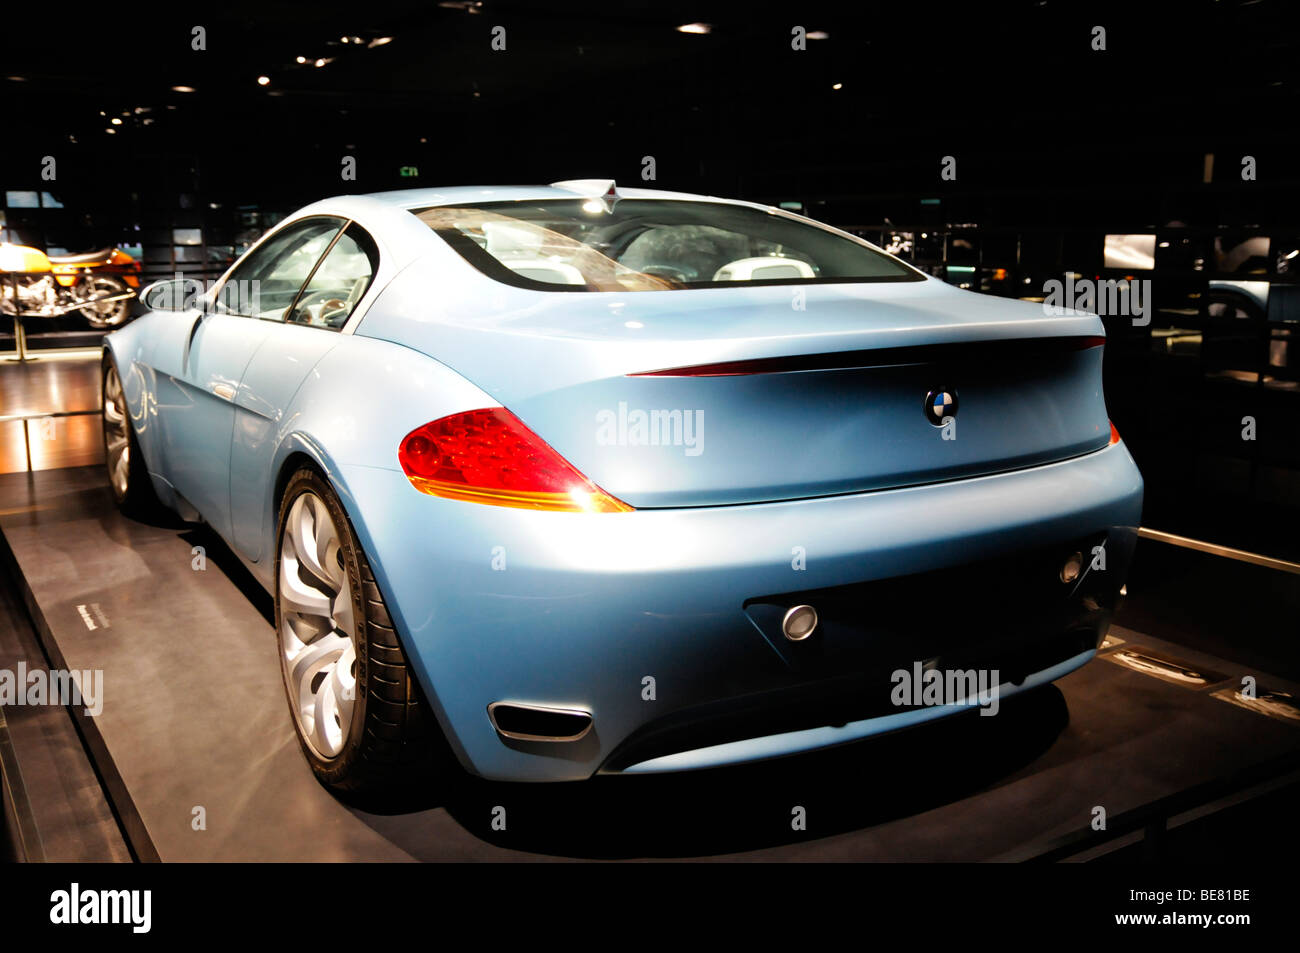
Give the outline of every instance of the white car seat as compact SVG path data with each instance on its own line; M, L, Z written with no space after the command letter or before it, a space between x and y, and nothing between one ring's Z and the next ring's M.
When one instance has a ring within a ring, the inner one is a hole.
M814 270L808 263L798 259L779 256L762 256L734 260L715 271L712 281L778 280L783 279L807 279L816 277Z

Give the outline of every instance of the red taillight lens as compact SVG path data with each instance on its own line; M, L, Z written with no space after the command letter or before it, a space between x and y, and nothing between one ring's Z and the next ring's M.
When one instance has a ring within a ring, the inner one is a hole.
M1113 422L1110 422L1110 434L1109 445L1113 445L1120 442L1120 436Z
M507 410L499 407L470 411L445 417L419 427L404 438L398 450L399 461L411 484L422 492L447 498L493 505L570 512L630 512L633 508L603 492Z

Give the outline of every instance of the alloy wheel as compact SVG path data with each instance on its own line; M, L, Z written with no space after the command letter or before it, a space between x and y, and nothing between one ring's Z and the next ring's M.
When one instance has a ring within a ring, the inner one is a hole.
M308 490L293 501L282 532L279 577L279 633L282 669L301 737L321 759L330 760L341 754L350 733L357 692L355 612L351 585L338 530L323 499Z
M129 425L121 381L116 368L110 364L105 371L103 402L103 426L108 474L118 500L125 498L129 489L130 455Z

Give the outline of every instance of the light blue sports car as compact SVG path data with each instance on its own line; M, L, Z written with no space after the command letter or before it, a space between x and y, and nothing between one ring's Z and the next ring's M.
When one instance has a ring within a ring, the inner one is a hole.
M579 180L545 186L420 190L331 199L303 208L265 236L212 288L190 294L183 281L156 284L144 294L149 313L105 338L103 409L108 471L115 496L129 511L160 503L214 528L275 598L278 651L293 722L314 772L326 785L350 791L459 765L487 779L552 780L712 767L831 746L964 710L996 711L996 699L1058 678L1090 660L1104 634L1133 549L1144 484L1108 418L1102 392L1103 329L1098 317L956 290L848 234L784 211L743 202Z

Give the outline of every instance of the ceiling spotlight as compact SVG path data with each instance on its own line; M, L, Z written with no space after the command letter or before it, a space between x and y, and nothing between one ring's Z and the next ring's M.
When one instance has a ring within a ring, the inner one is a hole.
M811 31L806 34L806 38L812 40L824 40L829 39L829 33L821 30L817 30L815 31Z
M257 83L262 86L267 86L270 82L270 78L265 75L260 75L257 79Z
M296 62L299 64L305 64L307 61L307 57L300 55L296 57Z
M842 89L843 85L842 83L835 83L832 87L833 90L838 90Z
M196 90L192 87L179 85L171 87L173 91L183 93L192 93Z
M391 43L393 41L393 37L385 36L373 39L367 44L368 48L373 48Z
M712 25L707 23L696 22L682 25L675 28L679 32L693 34L706 34L710 33L712 29Z
M111 127L105 129L105 132L109 134L115 134L117 130Z
M123 121L119 118L115 117L110 120L112 125L117 126L121 125Z
M329 60L325 58L318 58L314 63L315 67L319 68L325 66Z

